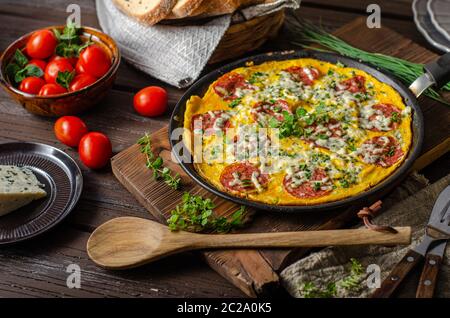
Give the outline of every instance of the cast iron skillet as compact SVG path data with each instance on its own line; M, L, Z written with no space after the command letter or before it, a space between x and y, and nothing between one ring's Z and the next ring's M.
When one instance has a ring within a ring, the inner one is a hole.
M420 153L424 137L423 116L415 95L411 91L392 75L380 71L371 66L358 61L335 54L312 51L294 51L269 53L246 58L226 65L204 76L189 88L176 105L169 124L169 138L172 148L181 141L181 137L177 139L171 139L172 133L175 129L183 127L186 103L192 95L203 96L211 84L222 75L236 68L244 66L250 61L257 65L269 61L276 61L300 58L312 58L332 63L340 62L349 67L356 68L364 71L381 81L393 87L403 98L406 105L412 107L412 124L413 138L411 148L404 161L395 172L374 187L354 196L341 200L322 204L295 206L265 204L234 196L215 187L197 173L192 163L183 162L182 157L186 155L192 159L191 154L174 153L184 171L201 186L213 193L223 198L234 202L261 210L276 212L302 212L334 209L352 205L364 206L373 203L396 186L408 175L414 162Z

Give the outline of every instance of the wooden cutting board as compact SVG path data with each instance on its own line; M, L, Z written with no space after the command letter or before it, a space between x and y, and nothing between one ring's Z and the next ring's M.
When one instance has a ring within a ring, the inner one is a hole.
M112 169L118 179L157 220L165 222L171 211L181 200L181 196L184 191L211 198L217 206L214 212L218 215L228 216L236 210L238 206L215 196L194 183L182 170L179 166L170 160L170 149L166 127L152 134L153 147L154 153L162 156L167 166L181 175L183 182L183 191L174 191L162 182L153 180L151 173L145 166L145 158L139 151L139 147L135 144L112 158ZM200 252L208 264L219 273L251 297L276 293L281 291L277 273L305 253L307 249L297 249L293 250L237 250L206 252ZM436 58L437 55L414 43L410 40L387 28L375 29L367 29L365 18L359 18L341 28L334 33L354 46L370 51L392 55L416 62L425 63ZM271 214L260 211L254 214L250 225L240 232L263 232L329 229L342 227L354 218L355 214L360 207L353 207L349 209L297 215ZM421 105L425 119L425 141L422 155L416 163L415 169L420 170L450 149L450 133L448 125L450 118L450 107L422 98Z

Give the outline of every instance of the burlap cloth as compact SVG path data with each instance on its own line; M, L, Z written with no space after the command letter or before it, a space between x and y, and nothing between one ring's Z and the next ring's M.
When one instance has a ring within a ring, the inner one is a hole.
M424 234L424 229L436 199L441 191L450 184L450 174L432 185L428 185L428 181L421 175L413 174L399 187L383 201L384 212L374 219L375 224L397 226L411 226L413 243L409 246L386 247L378 246L346 247L330 247L311 254L288 267L281 274L282 283L291 295L295 297L305 297L304 287L306 283L311 283L322 290L330 283L338 281L349 274L349 263L351 258L357 259L362 265L364 269L370 264L380 265L382 281L412 246L417 246ZM450 297L450 244L449 244L441 267L436 288L435 297ZM374 290L367 287L366 281L368 274L363 274L360 278L360 283L353 289L337 288L337 297L368 297ZM407 286L400 289L397 297L414 297L418 281L409 279Z

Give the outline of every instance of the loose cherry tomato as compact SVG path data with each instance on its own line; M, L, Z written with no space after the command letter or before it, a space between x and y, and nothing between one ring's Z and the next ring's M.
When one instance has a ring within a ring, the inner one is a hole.
M144 116L153 117L162 115L166 111L167 107L167 94L166 90L160 87L156 86L149 86L139 91L134 97L134 108L140 115Z
M63 87L57 84L48 83L43 86L42 87L40 90L38 95L43 96L49 96L62 94L67 92L67 90Z
M89 46L82 51L79 57L78 65L79 64L78 69L84 73L87 73L97 78L99 78L106 74L111 66L111 59L103 49L99 46L94 44Z
M50 58L49 62L51 62L55 60L64 59L68 61L74 68L78 61L78 58L76 57L64 57L56 55L55 55Z
M88 133L88 129L86 125L80 118L73 116L63 116L56 121L54 127L54 131L56 138L64 144L71 147L75 147L79 145L80 141L84 135Z
M34 65L38 67L44 72L46 68L47 63L43 60L35 59L31 59L33 60L29 61L28 65Z
M67 72L65 71L71 72L73 71L73 67L70 63L68 59L64 58L60 58L52 61L48 63L45 69L45 74L44 76L47 83L51 83L56 84L56 80L59 72Z
M84 135L80 142L78 147L80 160L88 167L92 169L98 169L104 167L108 163L110 158L112 154L112 146L110 141L108 137L102 133L96 132L91 132L85 135Z
M57 44L57 40L55 36L52 31L48 30L40 30L33 33L29 39L26 45L26 51L28 55L32 58L37 59L45 59L51 56L54 52Z
M88 74L78 74L80 75L76 75L74 79L72 81L69 88L69 91L76 91L88 86L96 82L97 80L96 78Z

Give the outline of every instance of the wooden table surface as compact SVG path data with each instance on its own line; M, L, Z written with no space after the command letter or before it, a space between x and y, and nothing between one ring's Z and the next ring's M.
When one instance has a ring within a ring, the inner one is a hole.
M85 182L84 190L78 205L71 215L57 228L42 236L23 244L0 248L0 297L244 297L243 293L213 271L194 254L178 255L137 269L120 272L112 272L98 268L88 259L85 249L86 242L91 232L98 226L106 221L119 216L149 217L149 213L123 188L113 176L110 169L95 172L85 168L79 161L76 152L56 141L52 131L54 120L33 116L15 104L2 89L0 95L0 142L23 141L41 142L60 148L80 163ZM143 118L134 113L132 106L133 94L142 87L150 85L160 85L167 88L171 110L183 92L158 81L122 62L116 83L106 99L92 111L81 116L92 130L102 131L111 138L114 152L119 152L133 144L142 134L160 129L168 121L169 114L156 119ZM35 29L65 22L67 4L76 3L81 7L83 25L98 27L94 0L51 0L41 1L19 0L0 0L0 51L4 50L16 38ZM324 0L304 0L297 14L316 23L321 23L327 30L333 30L359 16L367 16L366 9L371 0L334 1ZM411 0L385 0L377 2L382 8L382 23L433 51L417 30L412 19ZM429 166L423 173L433 181L450 172L450 156L446 155ZM72 263L81 267L81 289L70 289L66 287L66 267ZM263 47L259 52L290 48L283 31L280 36Z

